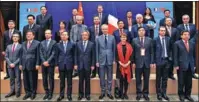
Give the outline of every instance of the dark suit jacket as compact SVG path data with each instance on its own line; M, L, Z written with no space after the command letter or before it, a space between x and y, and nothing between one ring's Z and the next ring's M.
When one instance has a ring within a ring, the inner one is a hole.
M72 26L76 24L73 19L74 18L71 18L68 23L67 30L68 28L68 33L69 35L72 28Z
M115 38L116 42L117 45L121 40L120 41L120 36L119 29L118 29L114 31L113 34ZM128 30L124 29L123 30L125 31L123 31L126 35L127 33L127 40L130 44L131 42L132 37L130 32Z
M39 25L35 24L34 24L32 28L33 29L29 29L29 25L24 26L23 29L23 41L26 41L26 32L29 30L33 30L35 33L35 40L37 40L41 41L42 39L41 29Z
M90 27L89 26L89 30L88 28L90 35L90 36L89 40L93 42L94 44L95 42L96 37L95 32L95 26L94 25ZM101 26L99 26L99 35L98 36L102 35Z
M144 41L145 55L143 58L141 55L141 51L140 38L138 37L136 38L134 38L132 42L132 46L134 50L133 59L133 61L132 62L136 64L136 68L142 68L145 64L146 68L150 68L150 64L153 64L154 62L154 57L153 44L153 40L151 38L147 37L145 37Z
M162 57L162 51L165 49L162 48L162 44L159 36L155 38L154 41L154 63L156 63L158 65L162 65L164 63ZM167 52L168 60L171 55L171 51L172 49L170 47L170 38L165 36L165 39Z
M51 29L52 31L53 27L53 19L51 14L46 14L44 17L44 19L42 19L42 14L38 15L37 14L36 20L36 24L40 25L40 26L44 32L46 29Z
M87 46L85 52L84 51L83 45L83 41L79 41L76 45L76 51L75 49L76 53L76 58L77 56L75 63L75 65L78 65L78 70L82 70L84 68L86 70L90 70L91 66L95 66L95 46L93 42L89 41L88 40Z
M127 29L128 29L128 22L127 17L124 21L124 28ZM136 24L136 19L135 21L132 17L132 26Z
M108 24L108 14L104 13L102 13L102 19L100 25L104 24ZM97 14L93 15L95 16L99 16L98 12Z
M189 41L192 41L195 45L196 43L199 38L198 39L199 35L199 31L198 30L194 37Z
M47 49L47 44L46 40L45 40L41 42L40 47L40 55L41 63L43 66L43 62L48 61L48 63L52 66L56 65L55 64L55 60L56 50L56 41L55 40L51 40L48 46L48 47Z
M69 69L73 69L75 61L75 44L71 43L73 42L68 41L66 51L65 53L64 48L63 42L57 43L56 47L57 45L56 57L57 55L56 60L56 65L60 68L58 69L62 71L64 70ZM66 65L66 69L65 68L64 66Z
M194 37L197 31L195 24L193 24L189 23L190 33L190 39ZM180 26L179 24L177 28L179 31L180 34L184 29L185 31L184 24L180 24Z
M40 42L36 40L33 40L31 44L29 49L27 49L27 41L23 42L22 47L22 52L21 52L22 54L20 62L20 65L22 65L24 71L26 67L27 70L36 70L35 67L36 69L36 65L40 65L40 61L39 50Z
M4 45L3 50L4 52L6 49L6 48L8 45L13 43L12 38L9 37L9 30L7 30L2 34L4 35L3 38ZM20 39L19 43L22 43L22 39L21 32L20 31L15 29L13 33L18 33L20 37Z
M159 22L159 26L165 26L165 18L162 18ZM176 21L173 17L172 20L172 27L177 27Z
M138 37L138 33L137 28L138 30L138 25L137 24L133 25L132 30L131 34L132 32L132 36L135 36L132 38L134 38ZM150 35L150 31L147 25L145 24L143 24L143 28L144 27L146 32L145 35L145 36L149 36Z
M187 51L184 43L183 40L178 40L180 41L176 41L174 45L174 67L175 67L179 66L179 69L184 71L188 70L189 66L191 68L192 72L193 74L194 72L194 67L196 66L195 53L195 48L194 44L190 41L189 42L189 52Z

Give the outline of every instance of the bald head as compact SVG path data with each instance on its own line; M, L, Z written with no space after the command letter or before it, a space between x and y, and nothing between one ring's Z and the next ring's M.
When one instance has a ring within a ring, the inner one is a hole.
M77 24L82 24L83 22L83 16L76 16Z
M143 23L143 15L141 14L137 14L136 17L136 22L140 24Z
M108 25L107 24L103 24L101 27L101 29L103 33L104 34L108 34Z

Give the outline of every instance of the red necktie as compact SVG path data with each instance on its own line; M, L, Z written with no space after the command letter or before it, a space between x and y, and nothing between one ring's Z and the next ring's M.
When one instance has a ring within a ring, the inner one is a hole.
M188 41L185 41L184 43L187 51L189 52L189 48Z
M31 44L29 40L27 46L28 50L29 49Z
M15 50L15 44L13 44L12 51L13 53Z

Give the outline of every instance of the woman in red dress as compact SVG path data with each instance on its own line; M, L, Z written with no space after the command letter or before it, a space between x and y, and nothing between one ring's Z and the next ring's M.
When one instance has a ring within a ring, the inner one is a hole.
M127 93L128 87L128 85L131 81L131 61L133 53L133 50L131 44L130 45L127 41L127 35L125 34L121 34L120 37L121 35L120 39L121 37L121 42L117 44L117 62L118 60L121 75L120 80L120 98L123 99L128 99Z

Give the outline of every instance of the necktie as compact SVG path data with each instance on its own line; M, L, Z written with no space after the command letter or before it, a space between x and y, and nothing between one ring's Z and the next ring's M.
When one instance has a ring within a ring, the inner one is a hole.
M29 29L32 29L32 25L29 25Z
M162 41L162 57L165 58L165 38L163 36Z
M95 30L95 34L97 37L99 33L99 29L98 25L96 25Z
M64 51L66 52L67 45L65 41L64 44Z
M10 40L12 36L12 29L11 31L10 29L9 34Z
M101 24L102 18L102 13L99 13L100 22Z
M84 49L83 49L85 53L86 47L86 41L83 41L83 45Z
M141 47L144 48L144 41L142 36L141 39Z
M45 16L46 15L42 15L42 20L44 20Z
M31 44L29 40L27 46L28 50L29 49Z
M49 44L49 40L46 40L46 46L48 50Z
M15 44L13 44L12 51L13 53L15 50Z
M119 29L120 36L122 33L123 35L123 29Z
M105 35L105 47L107 47L107 35Z
M187 23L185 26L186 27L185 30L189 30L188 25Z
M169 36L171 37L171 27L168 27Z
M188 41L186 41L184 42L187 52L189 52L189 48Z

